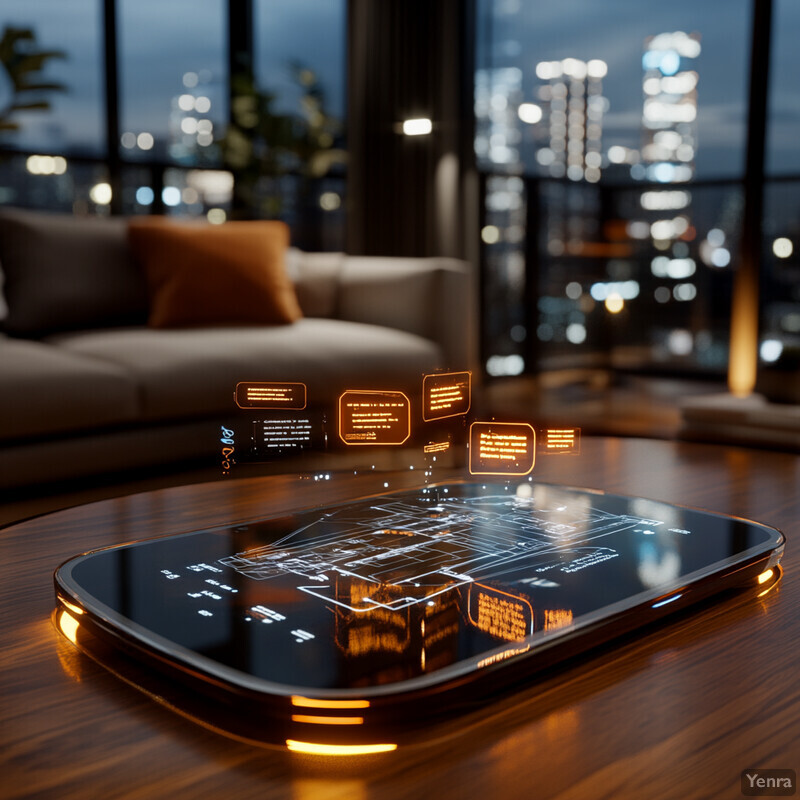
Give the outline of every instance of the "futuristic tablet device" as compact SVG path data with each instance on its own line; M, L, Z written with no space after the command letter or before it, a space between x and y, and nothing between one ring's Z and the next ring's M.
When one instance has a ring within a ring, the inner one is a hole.
M785 539L778 530L755 522L639 498L545 484L486 481L432 485L253 522L142 541L78 555L56 570L57 624L83 650L177 710L218 729L257 742L328 752L368 752L412 740L422 729L527 681L535 672L726 589L750 589L755 596L776 583Z

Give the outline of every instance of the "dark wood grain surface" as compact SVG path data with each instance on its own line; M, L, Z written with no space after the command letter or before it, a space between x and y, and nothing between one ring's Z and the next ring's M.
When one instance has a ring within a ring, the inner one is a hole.
M741 771L750 767L800 769L800 460L790 454L673 442L585 438L581 456L541 458L534 473L538 479L650 497L751 518L782 528L787 537L784 580L763 598L742 595L709 605L620 641L532 683L530 687L470 717L454 721L442 739L387 754L333 759L300 755L241 744L184 719L106 672L56 632L50 618L53 607L52 572L59 563L82 550L256 517L291 508L381 490L386 479L394 490L420 477L412 472L335 476L327 482L293 476L238 480L161 490L78 507L0 530L0 795L4 798L340 798L344 799L445 798L739 798Z

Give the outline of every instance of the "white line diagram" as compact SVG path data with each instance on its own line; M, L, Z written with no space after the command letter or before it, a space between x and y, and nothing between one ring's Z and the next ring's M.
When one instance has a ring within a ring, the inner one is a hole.
M569 508L559 504L536 508L532 499L505 495L448 498L441 495L433 501L414 495L364 501L318 517L271 544L219 559L223 564L252 579L260 581L287 575L298 576L297 589L358 613L380 608L395 611L423 602L457 587L494 578L512 581L529 579L556 560L582 568L617 554L614 550L589 543L642 525L655 526L663 523L636 516L614 514L594 508L588 503Z

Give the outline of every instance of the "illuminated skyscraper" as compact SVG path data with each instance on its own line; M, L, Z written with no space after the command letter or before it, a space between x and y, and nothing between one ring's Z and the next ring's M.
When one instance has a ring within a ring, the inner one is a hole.
M654 184L685 184L694 177L697 142L697 98L698 72L692 68L701 50L699 35L679 31L655 35L645 40L643 56L643 103L641 164L632 167L632 175ZM651 187L641 193L640 203L649 225L649 238L656 252L651 260L654 299L660 305L676 303L675 310L665 318L669 327L662 330L663 344L671 356L688 356L695 347L695 333L700 320L689 320L688 311L697 295L697 267L692 246L695 236L690 212L692 197L688 188L671 186L662 189ZM688 307L682 312L678 311L680 306Z
M701 50L699 35L679 32L663 33L646 40L642 62L644 72L643 137L642 160L645 170L643 177L658 183L679 183L689 181L694 176L694 162L697 143L697 95L698 73L692 67Z
M538 163L547 169L553 177L566 177L574 181L585 180L593 184L600 180L602 163L601 148L603 114L609 109L608 100L602 95L602 79L607 73L607 64L598 58L586 62L572 57L559 61L539 62L535 73L545 84L538 89L538 96L542 103L542 119L547 138L545 146L538 148L536 156Z

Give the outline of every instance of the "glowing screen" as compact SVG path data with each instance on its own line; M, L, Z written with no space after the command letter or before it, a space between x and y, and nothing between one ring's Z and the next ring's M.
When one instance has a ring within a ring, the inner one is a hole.
M254 438L265 456L269 457L270 452L282 452L310 447L312 443L312 425L310 419L263 419L254 422Z
M382 391L348 390L339 397L339 436L344 443L350 445L402 445L410 436L410 401L404 393L397 391Z
M431 421L466 414L471 406L471 372L456 372L452 373L431 374L423 377L423 421Z
M538 443L538 451L551 454L580 454L580 442L581 428L549 428L542 431L543 434Z
M305 383L251 382L241 382L236 385L235 392L235 402L241 409L251 409L256 408L265 409L303 410L307 403L307 393Z
M534 467L536 438L534 429L529 423L474 422L470 427L469 458L469 472L476 475L525 475L530 473Z
M142 638L154 636L182 648L175 657L200 656L205 673L231 680L225 668L296 688L299 695L312 688L363 688L436 673L471 658L483 665L526 651L607 609L615 613L675 592L689 579L737 555L781 543L778 532L742 521L652 501L572 490L525 481L517 486L488 480L467 484L447 484L365 498L350 503L303 510L275 518L141 541L80 556L58 569L58 593L76 606Z

